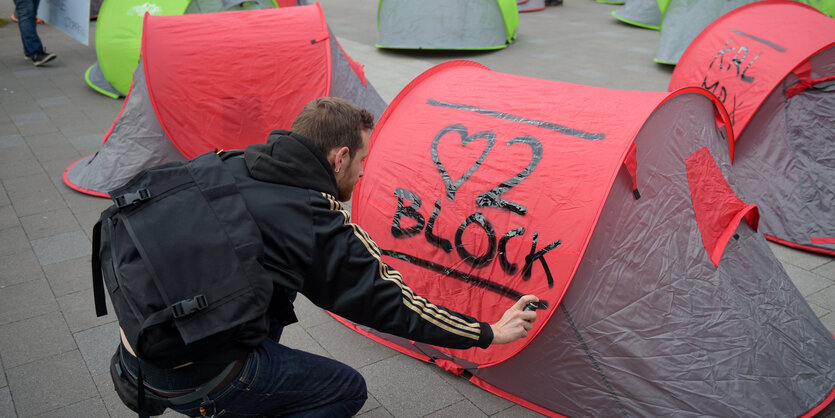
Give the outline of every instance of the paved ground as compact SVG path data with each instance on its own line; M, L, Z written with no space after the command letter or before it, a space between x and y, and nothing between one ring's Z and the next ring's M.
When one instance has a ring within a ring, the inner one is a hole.
M6 19L0 25L0 299L0 417L61 416L107 417L132 416L116 397L107 372L107 362L118 341L115 316L94 317L90 273L90 228L109 201L73 192L60 181L67 164L98 149L103 136L119 112L122 102L97 94L84 83L83 73L96 59L94 46L83 46L47 24L38 27L48 49L57 53L59 59L39 69L23 59L18 29ZM477 53L428 53L383 51L375 48L377 0L322 0L325 16L347 52L366 67L367 77L388 102L415 76L436 63L456 58L476 60L497 71L594 86L635 90L666 90L672 68L652 63L660 33L621 24L609 15L617 7L586 0L566 0L563 6L521 15L517 41L505 50ZM456 377L367 340L336 322L304 299L299 304L301 322L288 328L283 341L289 345L332 357L359 369L367 378L370 395L362 416L504 417L537 416L527 410L481 390ZM822 322L835 332L835 258L805 253L774 244L770 246ZM12 2L1 2L0 17L12 13Z

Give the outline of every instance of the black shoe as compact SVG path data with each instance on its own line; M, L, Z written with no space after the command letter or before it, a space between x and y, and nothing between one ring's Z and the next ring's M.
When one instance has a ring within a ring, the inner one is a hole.
M34 66L38 67L56 58L56 54L52 53L40 52L34 52L31 56Z

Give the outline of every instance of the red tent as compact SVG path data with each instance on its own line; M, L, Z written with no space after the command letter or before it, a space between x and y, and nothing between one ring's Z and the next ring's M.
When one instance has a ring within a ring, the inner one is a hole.
M788 1L761 1L742 6L724 15L705 28L686 50L671 77L669 91L688 86L700 86L713 92L727 109L737 141L731 151L738 193L762 208L762 232L771 240L807 250L835 255L835 164L832 156L835 151L835 130L832 126L835 115L835 20L804 4Z
M279 128L289 129L295 115L312 99L322 96L342 97L379 115L385 107L385 103L365 78L362 67L346 55L329 30L319 3L313 5L272 9L162 16L145 15L142 39L142 59L134 74L133 85L120 114L105 137L101 150L70 165L64 173L64 181L75 190L101 196L124 183L143 168L173 160L190 158L212 149L237 149L253 143L263 142L271 130Z
M822 404L835 386L835 341L800 295L757 232L757 208L734 195L727 173L730 138L722 133L728 117L714 96L699 87L668 93L603 89L497 73L470 61L453 61L436 66L416 78L391 103L375 128L364 176L354 196L352 218L378 243L380 259L393 267L416 293L442 305L494 323L519 295L532 293L547 301L528 339L483 350L451 350L415 342L342 321L352 328L392 348L457 373L468 373L473 384L548 415L589 416L664 416L676 411L696 415L802 415Z

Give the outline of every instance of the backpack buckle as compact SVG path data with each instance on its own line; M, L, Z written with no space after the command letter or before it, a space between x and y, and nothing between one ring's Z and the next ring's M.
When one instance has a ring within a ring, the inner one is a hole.
M131 205L137 202L149 199L151 197L150 193L147 188L143 188L133 192L126 193L122 195L118 196L113 199L117 207L120 208Z
M191 314L208 306L208 303L205 296L201 294L196 296L192 299L183 300L172 305L171 307L174 318L180 318Z

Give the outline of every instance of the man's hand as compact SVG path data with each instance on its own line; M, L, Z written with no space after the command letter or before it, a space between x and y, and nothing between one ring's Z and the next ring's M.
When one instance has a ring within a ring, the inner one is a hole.
M525 295L506 311L498 322L490 325L494 335L493 340L491 344L504 344L512 342L520 338L527 337L529 330L533 327L533 323L536 319L536 311L523 311L526 304L532 302L537 302L540 300L534 295Z

